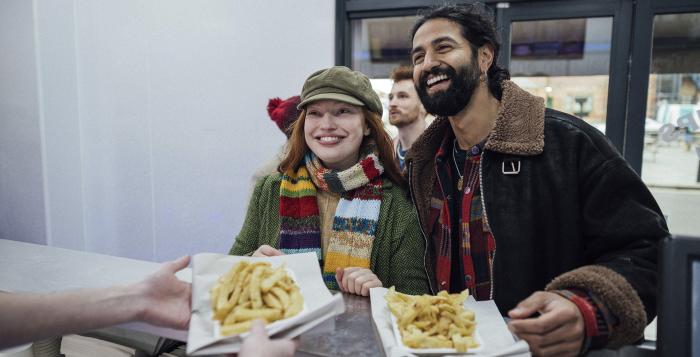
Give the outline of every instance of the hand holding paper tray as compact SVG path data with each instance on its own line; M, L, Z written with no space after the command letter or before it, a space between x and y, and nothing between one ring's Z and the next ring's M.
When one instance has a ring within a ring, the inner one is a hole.
M333 296L323 282L318 261L314 253L309 253L259 258L204 253L193 256L192 303L192 313L189 330L187 350L188 355L194 355L224 353L234 353L239 351L242 339L247 333L228 337L220 336L218 322L213 319L212 303L210 299L210 291L221 275L226 273L238 262L267 262L274 268L284 264L300 288L304 303L304 309L295 316L272 323L265 328L270 336L295 337L328 319L344 312L345 307L341 293Z

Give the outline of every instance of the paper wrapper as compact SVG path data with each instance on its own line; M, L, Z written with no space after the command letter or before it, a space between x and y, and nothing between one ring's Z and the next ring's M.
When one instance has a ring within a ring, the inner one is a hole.
M475 312L476 322L476 331L480 334L482 346L476 351L465 354L471 357L490 357L505 356L522 357L531 356L527 343L523 341L516 341L508 329L494 301L475 301L471 295L465 303L465 307ZM384 297L387 292L387 288L371 288L370 294L372 318L382 343L385 352L388 357L409 356L416 356L399 346L394 335L390 312Z
M284 263L288 270L291 270L304 299L304 309L297 315L290 318L274 322L265 328L271 337L292 338L299 335L345 311L345 305L341 294L332 295L323 282L319 265L315 253L307 253L260 258L203 253L193 256L192 269L192 312L187 343L187 355L234 353L239 351L243 338L249 334L221 337L216 335L218 321L214 320L210 302L210 290L221 275L228 271L239 261L265 261L276 267Z

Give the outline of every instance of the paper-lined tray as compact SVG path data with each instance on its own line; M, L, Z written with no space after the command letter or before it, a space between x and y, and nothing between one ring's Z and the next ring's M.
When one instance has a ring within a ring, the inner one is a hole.
M530 356L528 345L524 340L516 342L506 325L498 309L493 301L475 301L471 296L465 303L465 307L475 312L481 347L468 353L469 357L491 357L502 356L525 357ZM411 350L406 348L399 343L395 334L390 312L384 297L387 292L387 288L371 288L370 295L372 318L387 356L394 357L414 356L423 354L430 355L430 351Z
M304 309L297 315L287 319L277 321L265 327L268 334L275 337L293 338L346 310L341 294L332 295L323 282L319 265L315 253L308 253L260 258L203 253L193 256L192 270L192 308L187 345L187 355L234 353L239 351L242 340L247 334L223 337L218 334L218 322L214 320L210 300L210 291L220 276L229 270L238 261L265 261L276 267L284 263L288 270L291 271L304 299Z
M483 340L480 335L478 325L474 333L474 339L479 345L479 347L470 349L465 353L459 353L455 348L411 348L404 345L398 325L396 317L392 314L390 314L393 334L397 345L408 352L417 355L423 355L428 356L435 355L464 354L474 354L484 350Z

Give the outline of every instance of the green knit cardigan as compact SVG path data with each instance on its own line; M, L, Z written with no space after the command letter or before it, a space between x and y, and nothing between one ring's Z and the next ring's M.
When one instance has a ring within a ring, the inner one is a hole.
M397 291L412 294L429 293L428 277L423 264L425 248L425 241L421 234L415 208L406 196L405 191L388 180L383 179L383 195L380 209L378 226L371 254L370 268L377 276L385 287L395 286ZM264 177L256 185L248 209L244 224L229 253L233 255L249 255L262 245L278 246L280 227L279 203L281 176L278 172Z

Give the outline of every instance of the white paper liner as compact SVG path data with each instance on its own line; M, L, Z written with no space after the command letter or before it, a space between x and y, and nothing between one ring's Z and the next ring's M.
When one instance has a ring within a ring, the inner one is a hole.
M486 301L476 301L470 296L465 303L465 307L475 312L478 332L482 345L478 351L468 352L467 357L497 357L501 356L526 357L530 356L528 344L524 341L516 341L508 329L503 318L495 304L492 300ZM412 353L398 344L395 335L390 313L384 296L388 290L384 288L371 288L370 295L372 318L387 356L392 357L414 356L422 354Z
M210 290L221 275L228 271L239 261L267 261L274 267L284 264L291 271L304 299L304 309L297 315L287 319L277 321L265 327L269 335L275 337L293 338L345 311L345 305L341 294L332 295L324 284L317 258L315 253L308 253L259 258L255 257L235 256L206 253L193 255L192 268L192 312L187 343L187 355L235 353L240 350L242 339L247 334L222 337L216 335L218 321L214 320L210 302Z

